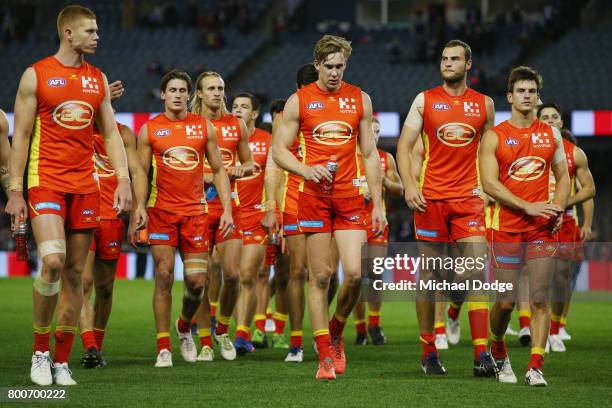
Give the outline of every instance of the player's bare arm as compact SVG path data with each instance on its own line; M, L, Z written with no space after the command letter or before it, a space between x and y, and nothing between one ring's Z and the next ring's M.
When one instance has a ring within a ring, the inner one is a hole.
M594 210L594 199L590 199L582 202L583 216L583 224L581 228L580 235L581 240L591 240L593 237L592 230L592 226Z
M277 165L283 169L301 176L307 180L319 183L324 177L331 182L332 176L325 166L319 165L309 167L298 160L289 150L299 131L299 100L297 95L293 94L288 100L283 111L282 119L280 123L273 139L272 154L274 160Z
M404 192L403 186L401 182L394 157L389 153L385 153L387 156L387 164L388 162L387 170L383 176L383 186L385 187L386 191L395 196L402 197Z
M542 202L530 203L514 195L499 179L499 165L496 156L496 152L498 144L497 134L491 130L485 132L482 138L479 149L479 171L484 192L489 196L501 204L512 209L520 210L531 216L541 216L547 218L556 217L563 210L558 205Z
M206 157L213 173L214 182L223 208L223 213L220 218L219 228L223 236L226 237L230 234L233 224L231 201L230 182L221 157L217 142L216 129L207 119L206 122L208 135L206 145Z
M8 140L8 128L9 126L7 118L4 112L0 109L0 184L8 196L9 190L9 177L8 165L10 148L10 144Z
M397 146L397 164L400 177L403 184L405 201L410 208L421 212L425 211L426 206L426 202L419 188L413 171L412 154L414 147L422 131L423 125L424 93L419 93L414 100L404 123Z
M381 170L380 159L372 130L372 120L373 112L370 98L367 93L362 92L363 110L363 116L360 121L359 126L359 145L362 155L366 180L369 187L373 205L372 214L372 225L378 235L383 233L386 223L382 210L381 181Z
M555 193L553 203L564 210L567 206L570 194L569 171L568 173L567 162L565 154L561 135L559 129L552 127L556 148L551 165L551 169L555 177Z
M267 229L269 234L273 233L279 228L278 221L276 217L276 210L278 203L278 193L280 182L282 178L282 170L277 166L272 157L272 151L269 151L267 158L264 179L264 189L266 198L265 209L265 215L261 222L262 226Z
M495 112L494 103L493 99L488 96L485 96L485 106L487 115L487 119L482 129L483 133L493 128L494 126L494 122Z
M15 104L14 128L12 145L9 156L9 185L8 202L5 209L6 213L10 215L12 228L14 231L20 218L27 219L27 210L26 203L23 197L23 177L27 159L31 133L37 111L37 98L36 94L37 86L37 81L35 72L33 68L29 67L25 71L21 78L16 97Z
M105 141L105 147L112 166L115 170L118 180L118 185L115 194L115 201L114 206L118 213L130 211L132 199L128 166L124 146L121 137L117 129L113 111L111 105L110 92L106 76L103 74L105 93L104 99L101 103L97 113L96 122L100 130Z
M580 188L578 192L569 198L568 203L568 207L585 202L595 196L595 186L593 177L588 166L588 160L583 150L576 146L574 149L574 160L576 168L576 176L577 180L580 185Z
M147 175L144 171L136 150L136 139L134 134L130 128L124 125L120 125L120 131L127 157L128 167L132 181L132 192L134 199L134 204L131 213L128 231L128 236L131 237L135 231L145 228L148 218L145 206L146 202L146 197L148 190L148 180Z
M239 178L251 175L254 170L254 164L251 151L250 150L248 142L249 138L249 132L245 122L241 119L239 119L241 133L241 137L237 147L237 152L241 165L230 169L230 176L234 178Z

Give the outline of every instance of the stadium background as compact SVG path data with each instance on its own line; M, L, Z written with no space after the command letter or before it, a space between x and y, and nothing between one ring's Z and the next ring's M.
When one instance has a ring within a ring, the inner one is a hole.
M273 98L286 98L293 92L296 68L312 60L312 46L323 33L341 34L353 41L353 53L344 79L357 84L371 95L374 107L383 123L383 135L378 146L394 154L401 126L411 102L419 91L439 84L438 60L441 47L450 38L460 38L472 45L474 65L469 77L470 86L494 98L499 122L509 107L505 99L505 79L511 67L530 64L544 76L543 102L558 102L563 109L565 126L573 131L588 157L596 183L594 241L609 242L612 237L612 184L609 178L609 156L612 151L612 83L608 78L612 59L612 5L606 0L547 1L479 0L468 1L380 0L178 0L90 0L80 2L96 11L101 38L98 52L89 61L103 69L110 81L121 80L127 92L115 105L119 120L137 130L151 112L158 112L162 106L157 90L160 77L171 68L182 68L194 77L203 70L215 70L225 77L228 97L242 91L254 92L261 100L265 109ZM54 18L60 8L72 2L53 0L3 0L0 6L0 107L11 115L19 77L28 64L55 52L58 44ZM127 339L131 333L124 325L142 324L148 334L153 329L149 301L152 288L148 282L134 282L132 286L118 285L112 322ZM7 216L0 218L0 276L27 275L36 268L34 260L28 267L15 262ZM413 241L412 217L402 200L387 201L391 241ZM415 330L414 306L402 307L406 313L390 308L386 317L392 340ZM121 275L128 277L152 277L151 263L145 255L126 246ZM587 278L584 290L612 290L612 265L602 246L595 277ZM29 320L30 300L11 295L2 300L3 325L13 314ZM602 329L597 323L583 317L609 310L609 303L599 307L594 302L576 310L577 327L590 334ZM1 293L30 293L27 281L1 279ZM571 359L567 369L604 369L597 357L585 358ZM589 402L609 394L609 387L589 387ZM467 385L455 378L448 384L468 392L480 392L472 381ZM130 376L135 386L147 387L139 375L149 375L151 370L137 374L127 368L124 374ZM283 378L277 378L279 386L300 393L305 391L284 383L289 372L277 364ZM602 336L582 348L604 347L603 352L609 354ZM127 317L132 309L145 312L144 323ZM575 388L566 381L563 385L579 399L586 391ZM14 379L21 376L17 357L7 365L15 370ZM390 361L406 360L405 355L385 352ZM492 393L480 400L498 403L501 394ZM430 383L417 383L425 391L441 392ZM18 336L29 348L29 328ZM354 389L367 389L367 382L350 382ZM523 395L525 406L538 403L538 399ZM550 396L559 406L573 400ZM297 381L310 381L310 372L303 371ZM403 383L394 378L380 391ZM419 396L419 400L435 403L435 398ZM449 358L447 368L461 365ZM3 195L0 199L0 214L7 198ZM355 354L367 363L372 356ZM408 347L416 350L416 341L410 339ZM306 389L311 398L319 389ZM107 381L116 381L111 374L104 374ZM149 365L151 359L141 359L140 364ZM0 385L16 382L0 380Z

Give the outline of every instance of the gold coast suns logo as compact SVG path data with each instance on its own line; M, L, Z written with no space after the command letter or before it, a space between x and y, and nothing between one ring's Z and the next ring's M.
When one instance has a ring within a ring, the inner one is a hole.
M535 156L525 156L527 157L522 157L514 161L508 169L508 175L513 179L519 181L525 181L534 180L540 177L545 172L546 166L546 162L543 158Z
M461 147L470 144L474 139L477 132L473 127L467 124L456 122L452 122L443 125L437 129L437 138L443 143L452 147Z
M199 154L196 149L188 146L177 146L166 150L163 154L162 159L164 164L176 170L186 171L194 169L198 164L200 160Z
M226 169L233 165L234 165L234 155L232 151L226 148L219 147L219 149L222 161L223 164ZM204 164L204 168L207 170L211 170L211 168L209 164L207 159L205 159Z
M315 127L312 132L313 138L319 143L326 145L341 145L347 143L352 137L353 133L353 129L350 124L343 121L328 121L330 122L325 122Z
M54 122L63 127L68 129L75 130L84 129L90 125L94 117L94 109L89 103L76 100L70 100L62 103L55 108L52 114L52 118Z
M110 177L115 175L115 172L110 163L109 157L95 152L93 156L94 166L95 166L96 174L100 177Z

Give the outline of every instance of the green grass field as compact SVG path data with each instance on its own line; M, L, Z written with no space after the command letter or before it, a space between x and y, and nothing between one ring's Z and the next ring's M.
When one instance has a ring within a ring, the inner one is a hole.
M410 303L388 303L383 306L382 324L389 341L387 346L353 347L354 327L349 321L346 333L347 373L334 382L315 382L316 357L312 349L308 325L305 329L306 360L302 365L284 363L285 350L261 350L232 362L223 361L217 353L215 362L190 364L182 362L176 337L172 337L174 352L174 367L170 369L155 369L155 331L151 304L153 282L139 281L117 281L114 307L104 348L110 365L104 369L84 370L78 364L83 349L79 338L75 339L71 366L78 385L69 389L69 404L84 406L204 406L210 404L218 407L281 406L384 406L489 406L547 407L608 406L612 397L611 339L612 333L608 320L612 304L599 301L582 301L573 303L569 324L573 340L567 342L568 353L545 356L544 371L550 387L535 389L522 384L512 385L499 384L492 379L475 379L472 374L472 355L466 311L462 312L462 342L441 355L449 374L443 378L424 377L418 362L420 352L414 306ZM0 287L0 387L29 387L29 371L32 342L31 325L31 279L1 279ZM509 338L510 355L520 383L528 360L528 349L519 347L517 338ZM182 284L176 284L174 293L175 317L178 312Z

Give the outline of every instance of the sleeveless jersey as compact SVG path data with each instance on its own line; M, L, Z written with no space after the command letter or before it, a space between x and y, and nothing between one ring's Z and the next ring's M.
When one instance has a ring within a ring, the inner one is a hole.
M242 211L256 211L263 212L265 209L265 202L266 200L264 188L265 169L271 140L271 134L260 129L256 129L249 138L249 146L252 153L254 164L254 171L252 175L239 179L236 181L241 208Z
M115 209L113 208L114 200L114 195L118 182L115 172L111 165L105 148L104 139L100 131L94 127L93 133L94 149L93 160L96 174L98 178L98 183L100 191L100 215L101 219L114 219L118 218ZM120 132L120 124L117 123L118 132Z
M357 153L359 126L360 121L363 115L363 107L361 89L342 81L340 88L332 93L321 90L315 82L301 88L296 92L299 102L300 132L300 144L302 155L302 162L308 166L321 165L325 166L332 156L336 156L336 160L338 167L333 184L331 195L323 193L319 184L302 178L300 182L299 191L313 195L336 198L354 197L359 195L359 182L360 178Z
M550 126L536 119L529 128L517 128L506 121L493 128L498 138L498 144L496 155L499 166L499 179L514 195L528 202L534 202L549 201L549 180L550 168L556 148L553 130ZM491 225L491 229L509 232L523 232L540 228L548 224L550 220L540 217L532 217L519 210L514 210L496 202L489 206Z
M207 139L207 132L206 121L199 115L190 113L182 120L172 120L162 113L147 122L147 136L153 152L152 159L153 175L152 186L147 206L160 209L177 215L190 216L203 214L205 201L203 195L204 188L203 171L203 164Z
M55 57L51 56L32 64L37 80L37 115L35 119L30 146L28 172L28 188L43 187L59 192L82 194L92 193L98 191L92 159L93 153L93 125L99 107L105 96L104 82L102 72L97 68L84 61L80 67L70 67L62 65Z
M385 175L388 169L388 154L385 150L377 149L379 154L381 167L381 175ZM381 198L382 208L383 214L386 214L385 193L385 188L381 183ZM370 214L373 208L373 204L372 200L366 200L366 212ZM360 165L363 166L362 157L361 153L359 153ZM367 182L363 176L362 182L362 186L366 186Z
M299 196L299 188L301 180L301 176L291 172L285 171L285 183L283 193L281 200L281 209L283 213L297 215L297 204ZM303 156L302 155L300 145L300 135L294 141L289 151L299 160L302 161Z
M482 128L486 123L487 117L485 96L469 88L460 96L450 96L441 85L424 92L423 124L422 137L424 149L424 156L419 179L420 188L425 199L457 201L480 195L480 184L477 157Z
M241 137L241 132L240 123L237 117L232 114L226 114L217 120L214 119L210 122L215 126L217 137L217 141L223 164L226 170L230 167L236 166L237 154L238 145ZM209 212L212 210L222 211L222 206L216 189L214 184L206 185L206 197ZM230 177L230 185L232 208L236 208L240 204L236 187L236 181ZM203 164L205 173L213 173L207 161Z

